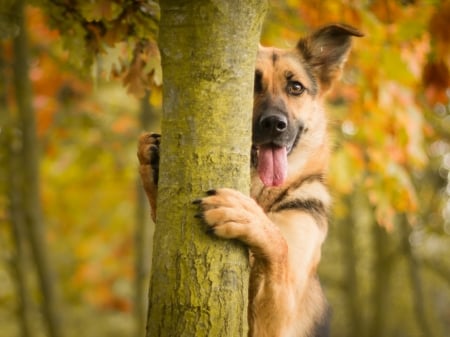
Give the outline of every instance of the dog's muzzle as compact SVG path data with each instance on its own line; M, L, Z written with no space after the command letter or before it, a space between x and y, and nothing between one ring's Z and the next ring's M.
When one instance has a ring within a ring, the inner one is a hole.
M272 144L279 147L286 147L288 153L290 152L301 134L303 129L303 122L290 120L285 113L276 109L271 109L261 114L258 119L254 121L252 133L252 137L253 145L258 146Z
M258 171L261 181L267 186L278 186L283 184L287 176L287 157L299 138L303 128L298 122L290 121L285 113L277 109L269 109L264 112L254 121L253 130L252 162Z

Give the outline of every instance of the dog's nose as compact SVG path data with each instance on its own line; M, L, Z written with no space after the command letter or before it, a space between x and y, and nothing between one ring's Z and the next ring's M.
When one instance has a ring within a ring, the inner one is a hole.
M269 115L267 116L263 116L260 120L259 122L262 129L271 134L274 135L280 134L287 130L288 126L288 122L287 118L283 115Z

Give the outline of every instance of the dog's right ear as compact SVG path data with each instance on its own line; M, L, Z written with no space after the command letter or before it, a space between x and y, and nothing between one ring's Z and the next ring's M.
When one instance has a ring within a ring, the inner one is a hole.
M350 26L342 24L332 24L324 27L316 31L309 36L300 40L297 45L298 50L300 51L304 59L311 67L319 83L322 92L328 91L331 85L340 75L344 64L347 59L351 46L351 36L362 37L363 35L360 31Z

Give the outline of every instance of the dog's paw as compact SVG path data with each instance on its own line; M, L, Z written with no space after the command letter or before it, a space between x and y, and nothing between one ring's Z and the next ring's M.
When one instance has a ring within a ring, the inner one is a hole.
M202 219L208 226L208 232L213 233L221 238L232 239L238 239L252 247L261 247L266 245L269 239L269 236L273 235L275 227L259 205L251 198L235 190L224 188L223 189L211 190L207 192L207 196L203 198L194 200L193 203L199 205L199 212L195 216Z
M154 221L156 218L156 209L157 189L159 173L159 148L161 135L153 133L146 133L139 138L137 155L140 163L139 171L143 185L145 191L151 207L151 214Z
M160 157L159 150L161 135L154 133L147 133L140 136L138 146L138 157L141 167L144 166L144 170L150 175L151 181L155 186L158 184L159 168L159 161Z

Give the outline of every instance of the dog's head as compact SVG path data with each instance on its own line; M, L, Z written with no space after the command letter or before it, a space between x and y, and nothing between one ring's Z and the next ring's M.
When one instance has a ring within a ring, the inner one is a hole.
M322 98L340 74L350 49L352 36L363 36L358 30L346 25L329 25L318 30L298 42L296 48L288 50L273 48L260 47L256 62L254 92L254 104L252 134L253 141L252 158L261 179L266 186L279 186L286 180L288 156L295 152L302 151L302 144L308 145L325 137L326 121L321 105Z

